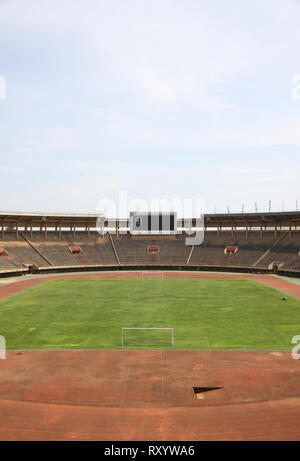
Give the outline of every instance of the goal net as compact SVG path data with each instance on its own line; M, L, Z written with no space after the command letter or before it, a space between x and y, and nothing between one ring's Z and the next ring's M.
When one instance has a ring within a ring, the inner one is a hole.
M121 337L122 349L128 349L159 348L167 348L174 345L174 333L173 328L131 328L123 327L122 330Z

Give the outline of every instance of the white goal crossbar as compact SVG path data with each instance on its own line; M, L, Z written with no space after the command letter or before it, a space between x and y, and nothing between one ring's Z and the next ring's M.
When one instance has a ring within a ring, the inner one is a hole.
M172 333L172 347L174 344L174 329L172 328L158 328L150 327L152 328L147 327L143 328L139 327L136 328L132 327L122 327L122 333L121 338L122 348L123 350L124 338L124 330L170 330Z
M142 271L141 273L141 277L144 281L144 279L149 279L146 277L144 277L144 274L149 274L149 272ZM160 279L164 280L164 272L152 272L155 274L159 274L161 275ZM148 278L151 280L155 280L155 277L154 279ZM151 272L150 273L151 275Z

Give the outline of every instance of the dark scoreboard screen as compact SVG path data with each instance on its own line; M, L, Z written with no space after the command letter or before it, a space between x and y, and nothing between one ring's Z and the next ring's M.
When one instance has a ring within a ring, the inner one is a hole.
M177 216L176 212L130 212L130 232L133 234L173 234L177 232Z

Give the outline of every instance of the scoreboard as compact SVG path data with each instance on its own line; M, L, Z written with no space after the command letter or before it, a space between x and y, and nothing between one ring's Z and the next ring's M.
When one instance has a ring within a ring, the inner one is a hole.
M177 234L177 212L130 212L130 233L135 235L140 234L145 234L143 235L152 234Z

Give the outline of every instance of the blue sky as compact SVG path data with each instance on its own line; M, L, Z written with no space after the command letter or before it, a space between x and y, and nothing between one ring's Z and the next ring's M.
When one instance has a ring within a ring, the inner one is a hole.
M266 211L272 199L272 211L294 210L298 199L300 208L300 88L296 85L300 78L300 2L295 0L210 0L108 0L0 0L0 75L6 80L6 99L0 99L0 211L96 212L98 201L104 198L117 198L119 191L127 191L129 198L151 199L202 198L205 202L205 212L225 212L228 204L231 212L239 212L244 202L246 211L254 211L255 200L259 210Z

